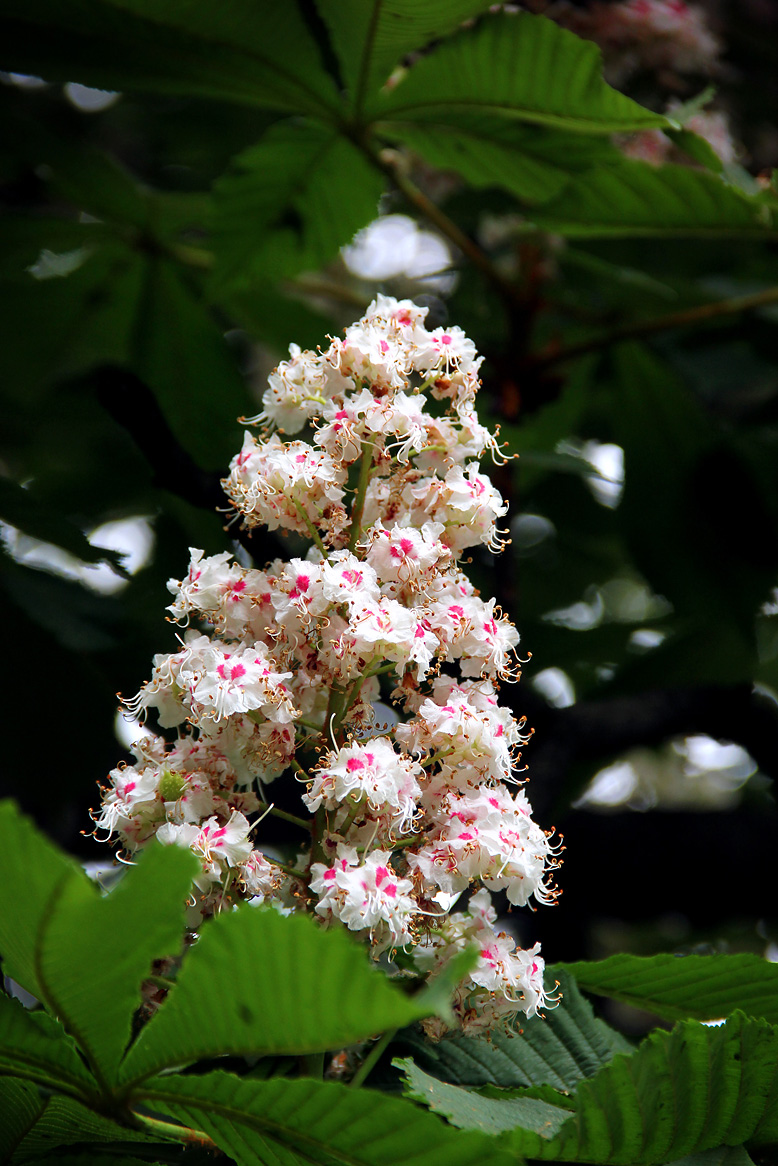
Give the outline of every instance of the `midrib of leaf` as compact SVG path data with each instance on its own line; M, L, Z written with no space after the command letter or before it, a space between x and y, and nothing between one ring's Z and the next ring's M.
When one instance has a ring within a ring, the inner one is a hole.
M185 31L187 36L196 41L207 50L217 47L243 56L258 63L270 72L283 79L308 96L311 100L313 111L320 114L322 106L328 107L332 113L336 108L325 95L319 94L304 82L301 75L281 67L274 57L261 55L251 48L222 40L217 36L206 36L198 31L187 28L183 30L176 24L171 24L146 12L139 15L121 4L116 4L109 0L112 7L118 7L120 11L128 13L141 21L145 20L178 33ZM330 76L322 69L323 76Z
M53 917L56 907L73 876L69 876L56 886L46 905L45 922L40 926L36 939L34 953L34 966L37 979L43 990L43 998L53 1015L62 1023L64 1028L72 1035L86 1057L89 1067L103 1094L110 1094L110 1088L99 1067L94 1064L89 1054L88 1046L78 1028L70 1019L60 1005L54 992L49 984L43 969L43 946L48 930L49 922ZM82 1094L80 1099L89 1101L89 1094Z
M592 116L578 117L573 113L561 114L539 110L531 110L519 105L492 99L470 98L464 99L452 98L410 102L403 105L395 105L383 115L377 112L376 123L401 120L401 115L418 110L427 113L430 120L434 120L435 110L448 110L484 113L497 113L513 120L520 120L536 124L554 126L564 129L569 127L571 123L579 123L583 127L580 132L596 134L602 131L596 128L588 128L594 123L599 123L606 127L605 132L611 132L612 119Z
M46 1066L39 1061L23 1054L14 1052L13 1058L9 1057L4 1061L0 1060L0 1076L6 1076L30 1081L49 1089L57 1093L87 1104L94 1102L95 1098L82 1088L75 1078L70 1077L66 1070L58 1070L56 1074L47 1070Z
M361 114L364 105L373 49L377 32L384 0L373 0L373 9L361 61L355 98L354 109L358 118Z
M144 1089L133 1093L133 1101L152 1102L156 1101L166 1107L172 1104L183 1109L208 1112L238 1126L243 1125L258 1134L270 1134L280 1143L294 1151L305 1155L305 1160L313 1166L321 1166L322 1160L321 1154L322 1142L295 1131L291 1137L290 1127L273 1121L268 1118L259 1118L245 1111L197 1097L193 1099L181 1093L156 1092L152 1089ZM357 1158L328 1144L326 1152L328 1160L341 1163L345 1166L364 1166L364 1158Z

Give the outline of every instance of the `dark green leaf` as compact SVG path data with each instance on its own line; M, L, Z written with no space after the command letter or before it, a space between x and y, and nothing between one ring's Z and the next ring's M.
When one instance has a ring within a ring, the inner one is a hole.
M0 339L5 355L7 392L17 394L27 406L33 394L40 397L42 387L105 362L123 364L129 360L132 331L142 293L144 261L123 243L105 241L104 228L82 227L83 262L64 278L35 279L21 263L3 282L0 321ZM37 249L28 231L24 251L17 254L19 259L34 264L43 250L51 250L59 254L63 244L45 219L41 225ZM32 320L46 320L46 328L30 328Z
M317 0L317 6L330 31L353 107L360 112L365 102L387 79L393 68L413 50L418 50L454 31L465 19L479 15L489 7L489 0L356 0Z
M80 1150L90 1143L94 1144L90 1161L95 1161L99 1150L110 1154L111 1160L124 1158L122 1151L126 1145L153 1146L164 1140L158 1135L152 1136L134 1128L122 1125L68 1098L54 1096L50 1098L38 1120L20 1143L11 1160L14 1166L41 1160L71 1161L65 1149L71 1146Z
M269 1055L298 1054L340 1048L445 1009L448 1002L437 994L406 995L370 962L364 949L343 931L323 931L309 916L283 917L271 909L246 908L221 915L204 925L200 938L186 956L176 984L155 1018L146 1026L126 1058L122 1072L123 1082L144 1078L167 1067L218 1055L235 1054Z
M135 326L132 365L154 392L173 431L186 449L204 469L226 469L229 460L240 447L241 431L236 418L252 411L252 403L236 363L211 315L187 280L171 262L150 260L147 269L144 292Z
M617 1057L594 1077L580 1084L574 1098L576 1112L549 1143L532 1132L517 1129L502 1136L499 1143L522 1155L550 1160L620 1163L630 1166L662 1163L698 1151L744 1143L771 1144L778 1134L778 1029L736 1013L724 1026L710 1028L693 1021L679 1023L671 1033L656 1031L646 1038L632 1057Z
M271 128L260 143L237 157L231 170L215 185L216 215L213 227L217 284L228 282L240 285L259 277L269 284L305 269L316 269L334 257L356 232L375 217L384 182L381 176L354 145L345 138L319 125L286 121Z
M663 127L673 124L609 87L602 78L600 50L545 18L524 13L504 13L482 20L475 30L464 30L416 63L387 97L374 103L371 113L380 118L446 121L449 116L465 112L505 117L582 133L606 133Z
M455 171L474 188L499 187L528 203L544 202L559 193L574 173L596 163L603 164L618 156L614 147L603 139L558 131L545 127L529 126L493 117L461 115L449 122L436 123L434 117L423 123L386 123L381 130L389 138L403 142L431 164L441 169Z
M572 977L561 971L559 977L563 994L561 1003L544 1016L523 1021L521 1034L507 1035L498 1029L488 1038L454 1036L435 1043L429 1042L412 1030L401 1035L400 1044L410 1049L416 1062L435 1077L460 1085L481 1086L524 1087L550 1085L559 1090L574 1090L580 1081L594 1074L618 1052L627 1052L631 1048L622 1037L594 1016L591 1006L580 994Z
M569 237L672 236L765 236L773 231L773 218L768 207L757 198L750 198L727 184L714 174L688 167L669 165L655 167L647 163L624 158L603 168L595 168L568 184L561 194L532 212L533 221L543 228Z
M753 1017L761 1018L778 1025L778 966L750 953L676 956L666 954L644 957L622 954L597 962L582 962L566 965L566 970L574 975L580 987L586 990L621 1000L670 1020L689 1018L704 1020L719 1019L738 1009Z
M34 0L30 4L9 0L4 9L2 65L5 69L38 75L50 80L77 81L104 88L190 94L285 110L315 113L336 107L337 93L330 77L323 70L317 48L295 3L277 4L235 0L215 6L201 0L148 2L144 0Z
M242 1166L298 1166L302 1164L337 1164L344 1166L466 1166L508 1166L516 1160L483 1134L450 1130L436 1118L407 1101L364 1090L352 1090L338 1084L309 1080L256 1082L217 1072L204 1076L172 1076L156 1078L142 1091L143 1102L205 1132Z
M35 1086L27 1082L3 1076L0 1080L0 1144L0 1161L8 1162L11 1158L12 1153L35 1123L45 1107L45 1103Z

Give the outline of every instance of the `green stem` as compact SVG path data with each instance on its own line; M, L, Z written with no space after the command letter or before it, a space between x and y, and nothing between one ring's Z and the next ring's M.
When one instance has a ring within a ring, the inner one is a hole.
M290 763L293 769L302 776L304 780L308 782L312 780L307 772L295 758L291 758Z
M190 1146L199 1146L207 1149L212 1152L220 1153L219 1148L204 1132L155 1118L133 1112L133 1117L140 1127L150 1134L165 1140L174 1140Z
M322 734L324 730L324 726L319 725L302 717L298 717L295 722L296 725L300 725L311 730L318 735Z
M540 353L530 358L529 362L533 368L547 368L608 347L621 341L638 338L673 329L704 322L722 316L735 314L778 302L778 286L757 293L701 305L689 309L623 325L600 335L552 352Z
M307 882L308 876L303 872L297 870L289 864L286 864L277 859L274 858L269 860L271 864L278 867L290 876L303 882Z
M397 1032L397 1028L386 1031L381 1038L376 1042L350 1082L350 1088L359 1088L366 1079Z
M397 666L397 662L391 662L387 664L382 665L367 673L363 679L367 679L376 676L396 671Z
M327 557L327 552L318 531L311 521L301 504L294 499L291 499L299 515L307 527L310 535L315 544L325 558Z
M372 458L373 443L364 440L362 444L362 451L359 475L351 517L351 529L348 549L354 554L361 532L361 526L364 509L367 488L370 478L370 472L373 463ZM366 455L369 448L370 456Z

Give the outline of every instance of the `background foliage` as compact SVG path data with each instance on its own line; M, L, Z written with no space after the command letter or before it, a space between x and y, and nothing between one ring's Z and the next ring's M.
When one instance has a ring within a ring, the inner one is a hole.
M174 644L162 620L166 579L182 575L190 544L216 554L237 534L222 530L220 478L242 438L238 415L254 413L264 376L292 342L315 347L382 291L428 303L433 323L459 323L485 354L483 406L519 457L496 475L511 504L512 545L495 567L478 558L472 570L516 620L531 658L519 689L503 693L537 730L527 754L537 819L555 823L569 845L560 907L533 918L525 939L542 939L548 960L581 961L623 950L763 951L775 937L773 780L778 772L778 373L775 350L777 193L768 169L775 161L775 14L770 5L717 5L718 30L729 47L718 88L741 144L741 163L724 165L694 132L667 118L657 78L637 77L627 94L604 84L597 48L539 14L494 12L480 0L330 0L210 5L196 0L14 0L4 6L0 58L1 338L4 357L0 583L5 596L4 771L11 792L63 846L88 858L105 856L80 834L99 779L117 762L114 692L135 692L153 654ZM688 1056L726 1066L733 1046L753 1041L767 1076L774 1056L774 986L756 981L751 998L723 990L749 980L752 964L712 974L706 1017L692 988L666 977L667 964L618 965L573 963L582 986L685 1024L746 1009L724 1029L654 1035L640 1053L639 1077L659 1057L676 1058L682 1082ZM552 1107L549 1145L517 1133L500 1154L651 1162L774 1136L767 1084L764 1114L731 1108L729 1127L708 1107L691 1130L633 1127L618 1146L599 1142L584 1108L613 1105L627 1087L607 1048L582 1074L613 1073L569 1104L542 1094L515 1101ZM379 215L401 214L441 241L442 274L396 264L373 278L340 250ZM141 516L153 532L153 550L132 574L98 543L105 523ZM690 774L684 742L702 734L746 749L739 771ZM79 1033L94 1072L111 1072L127 1038L135 972L114 1017L124 1039L102 1047L103 1020ZM659 167L624 156L613 137L654 129L674 134L679 159ZM421 1073L442 1074L415 1049L408 1091L465 1127L455 1094L427 1094ZM593 775L627 758L631 794L583 800ZM217 1135L221 1118L202 1118L195 1076L189 1095L165 1110ZM523 1065L514 1087L575 1089L569 1073L539 1080ZM103 908L74 890L63 929ZM447 1089L507 1084L446 1067ZM240 535L241 550L261 565L279 545ZM98 590L84 564L113 561L112 590ZM14 1108L28 1104L26 1085L3 1078ZM268 1085L248 1085L244 1109L261 1108ZM675 86L682 101L697 95L702 77ZM99 105L80 85L121 93ZM572 995L559 1014L580 1025ZM641 1025L612 1005L609 1019ZM714 1160L740 1166L735 1150Z

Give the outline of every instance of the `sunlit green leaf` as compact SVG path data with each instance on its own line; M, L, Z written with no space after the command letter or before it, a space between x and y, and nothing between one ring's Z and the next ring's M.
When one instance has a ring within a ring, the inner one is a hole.
M739 1009L749 1015L778 1025L778 966L754 954L689 955L681 957L665 954L643 957L620 953L600 962L580 962L566 965L581 987L588 991L622 1000L670 1020L693 1018L704 1020L720 1019Z
M63 894L72 886L78 894L90 891L87 877L77 864L46 839L11 801L0 802L0 878L7 889L4 906L0 916L0 954L3 958L4 971L35 996L45 1000L46 990L42 979L39 947L40 937Z
M533 210L532 219L539 226L569 237L680 236L713 237L731 235L765 237L774 230L772 214L766 204L755 198L751 198L723 182L717 175L698 169L670 164L656 167L644 162L624 158L605 167L596 168L570 182L559 196Z
M185 927L185 904L198 863L191 853L177 848L154 845L145 850L138 862L107 896L100 896L95 886L70 883L63 891L56 908L39 937L40 966L50 1004L89 1055L96 1073L106 1080L115 1079L117 1067L130 1038L132 1018L141 1001L141 984L150 975L153 959L180 954ZM78 936L78 946L73 945L72 936Z
M573 35L548 19L523 12L519 14L502 13L483 20L475 29L464 30L418 61L388 96L376 102L370 111L377 117L445 121L450 114L475 113L504 117L585 133L606 133L668 126L668 119L644 108L606 84L602 78L600 53L596 46Z
M330 31L353 107L359 111L366 101L387 79L393 68L413 50L419 50L454 31L465 19L479 15L489 7L489 0L317 0L317 6Z
M222 914L204 926L200 938L186 956L175 986L151 1023L146 1026L126 1058L122 1072L124 1082L146 1077L167 1067L189 1063L210 1056L243 1053L257 1055L299 1054L341 1048L447 1008L439 992L409 996L370 963L366 951L342 930L324 932L308 915L281 916L273 910L248 908Z
M540 1137L548 1139L555 1136L569 1116L568 1110L536 1098L516 1097L501 1099L441 1081L424 1072L409 1058L395 1060L393 1064L403 1072L407 1096L426 1105L458 1128L498 1134L517 1126L537 1133Z
M169 1076L156 1078L142 1089L143 1102L205 1132L241 1166L293 1166L300 1164L336 1163L346 1166L482 1166L515 1166L515 1157L481 1133L450 1130L435 1117L407 1101L364 1090L352 1090L342 1085L311 1080L257 1082L217 1072L202 1076Z
M382 127L384 134L405 144L434 166L457 173L474 188L499 187L529 203L542 202L559 193L573 174L595 164L603 164L618 156L610 143L598 137L578 135L542 127L522 124L491 116L460 114L446 122L436 122L434 117L422 123L388 123Z
M500 1143L523 1155L549 1160L621 1163L625 1166L663 1163L697 1151L727 1146L772 1144L778 1134L778 1029L761 1022L750 1021L739 1013L723 1026L710 1028L693 1021L682 1022L670 1033L658 1031L647 1037L631 1057L617 1057L595 1076L579 1085L574 1098L575 1113L550 1142L532 1132L517 1129L501 1136Z

